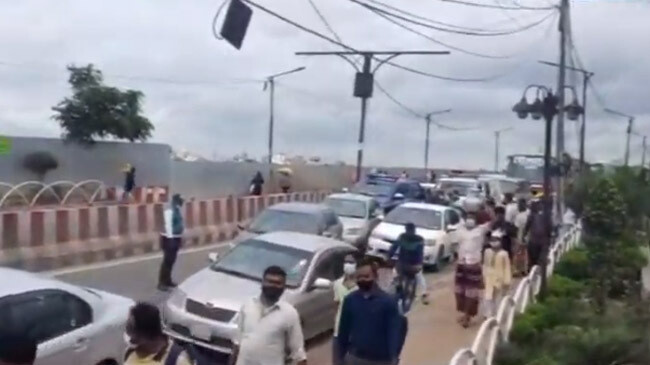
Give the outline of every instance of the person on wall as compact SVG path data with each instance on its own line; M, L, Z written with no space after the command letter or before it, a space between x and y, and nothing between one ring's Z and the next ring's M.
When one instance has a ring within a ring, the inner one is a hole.
M127 163L123 171L125 175L124 191L122 201L128 201L135 187L135 171L136 171L135 167L128 163Z
M265 181L260 171L257 171L257 172L251 181L249 191L251 195L256 196L260 196L262 193L263 186Z
M174 194L169 208L164 211L164 230L161 234L160 241L161 249L163 252L163 259L160 267L158 285L158 289L162 291L168 291L178 285L172 281L172 275L173 267L176 261L178 252L182 244L182 237L184 230L184 225L182 213L182 207L184 202L180 194Z

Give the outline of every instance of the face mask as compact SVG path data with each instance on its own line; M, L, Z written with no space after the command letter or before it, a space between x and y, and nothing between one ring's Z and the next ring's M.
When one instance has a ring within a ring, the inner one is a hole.
M490 242L490 246L495 249L500 247L501 246L501 242L498 240L491 240Z
M129 333L124 332L123 337L123 339L128 348L135 348L136 346L132 339L128 334Z
M359 289L360 290L366 292L371 290L374 285L374 281L362 280L363 281L359 280L361 281L357 281L357 285Z
M264 298L264 299L268 301L268 303L273 304L277 302L282 295L285 289L272 286L262 286L262 294Z
M349 276L355 273L356 269L356 264L354 263L349 263L345 262L344 265L343 270L344 268L344 273Z
M471 218L470 218L466 220L466 227L471 229L475 227L476 227L476 223L475 219Z

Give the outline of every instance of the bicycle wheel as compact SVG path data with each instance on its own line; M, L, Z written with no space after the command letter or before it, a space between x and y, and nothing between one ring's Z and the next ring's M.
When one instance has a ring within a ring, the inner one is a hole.
M407 314L410 310L415 298L416 291L416 287L417 283L415 277L410 278L406 278L403 288L403 314Z

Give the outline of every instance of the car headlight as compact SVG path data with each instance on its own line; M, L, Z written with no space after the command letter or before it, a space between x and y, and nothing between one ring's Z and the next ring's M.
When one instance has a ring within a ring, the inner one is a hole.
M180 308L183 308L187 299L187 295L185 292L178 288L176 288L172 293L169 299L168 300L169 305Z
M345 230L345 234L348 235L355 235L360 233L361 229L359 228L349 228Z

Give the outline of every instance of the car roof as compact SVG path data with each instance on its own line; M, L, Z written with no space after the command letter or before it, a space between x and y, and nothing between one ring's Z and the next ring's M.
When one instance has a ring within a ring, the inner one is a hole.
M418 202L408 202L400 205L395 209L402 207L407 208L426 210L429 210L443 212L450 207L442 205L437 204L433 204Z
M347 193L333 193L335 194L331 194L326 198L339 199L354 200L364 202L368 202L373 200L374 199L370 196L365 195L361 194Z
M0 268L0 297L28 292L29 291L52 289L56 289L68 291L74 291L76 287L54 279L41 275L15 269L5 268Z
M330 208L323 204L312 203L302 202L289 202L285 203L278 203L268 208L272 210L277 210L289 212L305 213L312 214L320 214L325 210L329 210Z
M341 241L321 236L295 232L278 231L260 235L254 238L256 240L260 240L272 243L277 245L295 248L315 253L330 248L337 247L354 249L352 246Z

